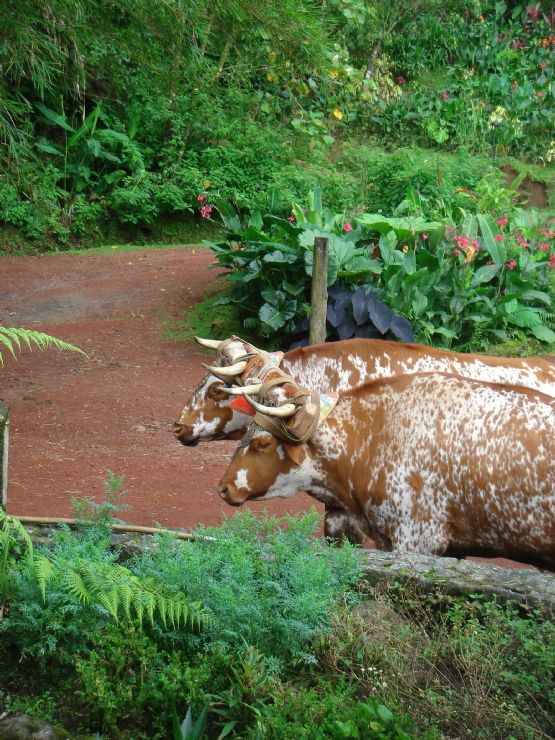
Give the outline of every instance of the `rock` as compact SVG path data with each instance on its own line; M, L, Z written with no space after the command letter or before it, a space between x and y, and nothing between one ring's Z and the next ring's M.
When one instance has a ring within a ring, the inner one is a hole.
M0 740L68 740L69 736L65 733L60 733L51 725L45 721L25 714L22 714L9 717L0 722Z
M507 568L489 564L447 557L428 556L409 552L385 552L374 550L361 553L361 565L365 579L371 585L394 580L417 585L425 591L432 591L440 587L447 593L466 595L475 593L495 595L502 601L510 600L525 605L541 608L555 615L555 574L536 570Z

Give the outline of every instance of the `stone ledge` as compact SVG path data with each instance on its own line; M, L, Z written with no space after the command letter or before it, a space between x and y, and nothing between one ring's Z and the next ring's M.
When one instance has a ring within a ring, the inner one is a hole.
M385 552L377 550L360 551L361 568L365 579L370 585L395 581L416 585L427 593L439 588L452 595L484 594L495 595L504 602L508 600L527 606L538 607L555 615L555 574L536 570L507 568L490 564L447 557L429 556L407 552ZM155 543L151 535L147 534L114 532L112 536L112 546L128 556L151 548ZM35 545L51 545L53 527L33 525L25 525Z
M503 601L509 600L525 605L539 607L555 613L555 574L536 570L507 568L491 564L445 557L429 556L407 552L393 552L370 551L362 553L361 566L365 578L370 585L396 580L408 584L416 584L425 591L431 591L441 587L445 592L455 595L481 594L496 595Z

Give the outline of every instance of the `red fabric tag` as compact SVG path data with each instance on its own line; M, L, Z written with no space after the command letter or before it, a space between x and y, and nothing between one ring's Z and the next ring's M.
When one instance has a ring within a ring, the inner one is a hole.
M236 411L250 416L254 416L256 412L249 403L243 396L237 396L231 404L229 404L229 407Z

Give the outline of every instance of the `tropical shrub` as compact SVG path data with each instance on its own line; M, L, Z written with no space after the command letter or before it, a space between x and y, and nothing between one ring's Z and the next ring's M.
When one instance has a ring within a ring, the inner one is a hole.
M555 266L553 243L554 232L547 227L541 227L538 213L516 210L512 217L502 217L496 222L492 217L481 214L467 216L459 228L448 223L430 225L418 234L411 233L408 222L361 213L356 220L370 232L379 234L378 247L384 264L378 282L380 294L386 303L411 320L416 335L420 341L433 341L449 347L481 347L515 336L524 340L531 336L546 342L555 342L555 334L548 326L554 321L551 309L553 298L550 278Z
M554 342L551 276L555 266L552 230L543 225L537 212L515 209L512 215L495 220L487 214L461 214L464 218L458 227L452 219L427 220L421 216L390 217L365 212L363 207L337 214L323 208L319 188L310 195L306 210L294 203L287 220L276 192L271 191L267 212L254 211L244 220L230 205L215 198L213 207L221 213L227 238L209 244L233 286L229 294L218 302L235 304L245 316L245 327L263 337L288 338L307 330L314 238L327 237L329 241L328 285L329 289L328 322L330 338L366 337L389 334L408 341L413 338L450 347L480 347L514 337L524 340L529 336L545 342ZM418 201L414 200L411 207L418 211ZM511 191L495 190L499 193L515 194Z
M362 234L360 228L352 224L346 213L334 213L322 207L322 189L316 188L308 197L306 210L294 202L290 217L285 218L279 196L275 190L269 193L267 212L255 211L245 220L227 203L215 198L212 205L223 217L226 239L208 244L217 256L218 264L228 270L227 277L233 284L231 294L218 300L223 304L232 302L248 314L244 322L246 327L264 337L286 337L291 341L292 336L300 332L306 333L313 263L314 240L318 237L328 238L328 285L353 289L381 270L380 262L372 257L373 248L361 242ZM382 321L373 322L368 310L360 324L360 335L369 336L371 330L378 327L383 335L391 328L394 334L400 338L411 339L412 333L407 322L389 320L385 326ZM330 327L346 334L351 321L344 322L346 304L333 315ZM372 301L381 303L375 295Z

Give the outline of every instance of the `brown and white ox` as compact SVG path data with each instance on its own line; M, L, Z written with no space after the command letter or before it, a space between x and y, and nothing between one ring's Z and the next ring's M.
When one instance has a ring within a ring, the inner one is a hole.
M275 497L290 497L303 490L343 515L347 532L361 532L374 539L380 549L414 551L427 554L502 556L555 568L555 399L537 391L509 385L498 385L439 374L403 375L373 382L341 395L336 407L305 443L286 442L253 423L220 483L219 493L226 502L237 507L248 500L265 500ZM303 409L286 402L278 410L287 417L277 421L287 426ZM265 399L275 405L284 402L285 387L272 389ZM260 407L263 414L276 412L276 408Z
M374 339L354 339L345 341L322 344L293 350L285 354L279 368L301 384L321 394L331 388L339 392L349 391L375 379L400 375L425 372L445 372L479 380L510 383L538 389L555 397L555 364L546 359L535 357L516 359L457 353L421 345ZM236 336L224 341L196 339L204 346L217 350L217 363L204 377L183 409L174 426L174 434L183 445L193 446L202 441L241 439L253 417L235 409L237 399L221 389L226 385L247 385L258 382L257 370L252 368L253 358L267 359L268 355ZM344 529L344 516L326 504L325 531L327 536L354 536L353 532Z

